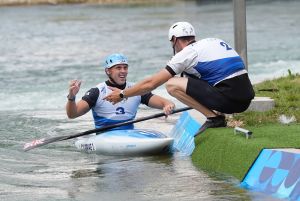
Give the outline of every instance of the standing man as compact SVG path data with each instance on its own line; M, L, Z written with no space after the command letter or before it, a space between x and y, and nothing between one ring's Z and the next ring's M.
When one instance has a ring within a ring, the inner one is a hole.
M125 89L131 88L134 84L126 81L128 73L128 60L123 54L112 54L105 59L105 71L108 77L108 80L99 84L94 88L92 88L86 92L82 99L76 103L75 100L76 95L80 89L81 81L73 80L70 82L68 98L66 109L67 116L72 119L83 115L92 109L93 118L94 118L95 127L98 128L109 125L123 122L131 120L135 118L139 104L142 103L154 108L163 109L166 115L171 113L175 106L173 102L151 93L152 92L145 93L141 96L124 97L123 93ZM119 103L114 105L103 99L103 98L113 91L109 88L118 89ZM118 129L133 129L133 124L116 128Z
M247 109L254 97L254 92L243 62L241 58L234 49L221 39L213 38L208 38L197 41L195 39L195 31L192 25L187 22L177 22L170 27L169 32L169 39L173 47L174 55L165 68L148 78L141 81L129 89L122 91L123 95L127 97L144 94L165 83L168 93L176 98L183 103L195 109L203 114L208 118L200 129L199 133L203 132L206 128L222 127L226 126L225 116L222 113L230 114L243 112ZM110 101L115 104L121 100L120 95L120 90L116 90L103 99ZM174 75L182 75L179 77Z

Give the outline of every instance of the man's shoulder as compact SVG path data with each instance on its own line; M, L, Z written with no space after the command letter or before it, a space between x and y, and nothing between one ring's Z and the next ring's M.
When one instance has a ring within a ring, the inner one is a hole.
M234 52L234 50L228 43L221 39L217 38L206 38L196 42L198 43L193 47L199 54L199 55L206 56L210 54L213 55L221 55L221 57L224 57L224 55L233 54ZM230 50L232 51L227 51Z
M194 44L197 46L201 45L200 46L208 44L217 43L219 43L223 41L222 39L216 38L204 38L200 40L199 40Z
M196 44L196 46L192 44L193 45L189 45L184 48L179 52L174 55L172 59L179 60L185 60L187 58L195 58L193 57L197 56L197 50L198 48Z
M95 94L98 95L100 90L98 89L100 88L94 87L92 88L91 88L83 95L86 96L95 96Z
M90 108L94 107L96 103L99 96L99 92L100 90L96 87L89 89L84 95L82 98L82 100L86 101L89 105Z
M200 40L196 41L199 42L209 42L222 41L222 39L213 37L207 37L209 38L204 38Z

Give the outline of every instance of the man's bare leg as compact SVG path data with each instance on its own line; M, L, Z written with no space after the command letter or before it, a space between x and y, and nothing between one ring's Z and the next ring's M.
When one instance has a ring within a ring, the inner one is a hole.
M211 110L207 108L198 102L188 95L186 93L187 83L188 79L187 78L179 77L173 77L175 78L171 78L166 84L166 88L169 94L172 96L176 98L183 103L195 109L200 112L208 118L217 116L217 114Z
M202 105L195 100L191 97L186 94L187 83L188 79L186 78L171 78L166 84L166 86L168 93L182 102L187 105L195 109L200 112L207 117L207 119L205 123L201 126L199 130L195 136L198 135L203 132L208 128L222 127L226 127L226 123L225 116L221 115L218 114Z

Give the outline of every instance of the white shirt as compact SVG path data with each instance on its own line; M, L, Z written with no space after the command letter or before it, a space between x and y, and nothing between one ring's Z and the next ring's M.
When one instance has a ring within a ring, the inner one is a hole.
M211 85L215 85L221 81L241 74L248 73L245 69L244 64L241 58L234 49L222 40L215 38L207 38L196 42L189 45L184 48L173 57L167 64L175 73L175 74L179 74L183 72L197 77L206 81Z

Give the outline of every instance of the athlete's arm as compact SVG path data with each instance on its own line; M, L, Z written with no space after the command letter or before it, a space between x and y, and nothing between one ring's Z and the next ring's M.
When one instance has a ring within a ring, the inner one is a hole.
M81 83L82 82L77 80L73 80L70 82L68 100L66 106L66 111L68 118L73 119L83 115L87 113L96 103L97 99L99 95L99 91L97 88L93 88L88 91L82 98L83 99L76 103L75 98L80 88Z
M150 99L148 105L149 106L153 108L162 109L163 109L165 114L167 115L172 113L173 109L175 108L175 104L173 102L162 97L157 95L153 95Z
M159 86L160 86L166 82L171 78L174 77L166 69L162 69L162 70L152 76L141 81L132 87L125 90L125 93L126 97L130 97L147 93L153 90Z
M165 69L162 70L150 77L145 79L144 80L129 88L127 88L124 90L125 97L130 97L138 95L142 95L147 93L153 90L159 86L163 84L173 77L174 76L170 74L170 72ZM103 99L113 103L114 104L121 101L121 99L119 95L120 94L120 90L116 89L114 89L114 91L110 94Z
M71 101L69 99L66 105L66 111L68 118L73 119L83 115L87 113L90 109L89 105L86 101L82 100L80 100L77 104L75 101Z

